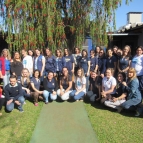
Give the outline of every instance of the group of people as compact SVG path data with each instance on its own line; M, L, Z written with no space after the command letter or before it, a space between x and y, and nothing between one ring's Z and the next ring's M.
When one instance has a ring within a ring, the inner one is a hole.
M38 107L38 101L41 100L48 104L50 100L56 100L58 97L62 100L67 100L74 99L75 101L84 100L84 97L86 97L92 102L99 101L106 106L117 109L119 113L123 108L137 111L136 112L136 116L138 116L143 112L143 108L141 105L142 101L143 89L143 47L139 45L136 49L136 54L131 56L131 51L130 46L126 45L122 50L115 46L111 49L108 48L107 51L98 46L94 49L90 51L90 56L86 49L81 50L77 47L75 48L73 54L71 54L68 48L61 49L57 49L54 54L51 49L47 47L44 51L37 48L33 51L31 50L27 51L24 49L21 50L21 53L15 52L12 59L8 49L3 49L0 59L0 78L3 79L3 92L4 96L0 94L0 96L5 97L6 103L6 110L11 111L14 109L14 105L16 104L20 112L23 112L23 105L26 99L33 99L34 105ZM0 97L0 109L3 103Z

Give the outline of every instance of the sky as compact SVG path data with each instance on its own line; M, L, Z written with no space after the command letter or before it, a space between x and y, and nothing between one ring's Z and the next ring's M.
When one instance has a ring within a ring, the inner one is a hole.
M122 5L119 7L118 8L116 11L116 29L120 29L118 28L127 24L127 13L130 12L143 12L143 0L131 0L133 1L128 3L130 4L128 5L125 4L125 0L122 0ZM143 13L142 15L142 23L143 21Z

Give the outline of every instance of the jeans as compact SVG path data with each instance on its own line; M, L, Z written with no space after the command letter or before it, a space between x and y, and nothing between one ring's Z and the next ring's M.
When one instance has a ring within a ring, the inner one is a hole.
M23 96L21 96L16 100L18 101L22 104L20 105L18 105L18 109L21 110L24 102L25 100ZM14 108L14 104L16 103L12 102L8 105L6 103L6 108L8 111L12 111ZM11 97L11 99L12 99L12 98Z
M45 97L45 102L48 102L49 96L51 100L56 100L57 99L57 95L54 95L46 90L44 90L43 93L44 99Z
M74 94L78 91L74 90L70 93L70 97L71 95L75 100L79 100L80 99L84 96L85 92L82 91L80 92L76 95Z
M88 91L89 87L89 76L85 76L86 80L86 93Z
M60 94L61 90L59 88L57 91L57 95L61 97L62 100L68 100L69 98L69 94L73 91L71 90L70 90L62 95L62 97ZM63 88L63 93L65 91Z
M93 91L88 91L86 94L89 99L91 102L95 102L96 97L97 99L97 94L94 94Z
M128 109L132 106L134 106L138 105L141 101L140 99L133 98L131 99L130 99L121 104L122 107L126 109Z
M5 74L3 78L3 89L9 82L10 72L9 71L5 71Z

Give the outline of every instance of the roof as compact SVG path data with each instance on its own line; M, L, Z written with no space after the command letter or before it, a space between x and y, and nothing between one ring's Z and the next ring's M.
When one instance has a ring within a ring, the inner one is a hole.
M142 14L143 12L129 12L126 14Z
M128 24L124 26L123 26L120 28L118 28L120 29L115 32L119 33L125 33L131 30L138 29L143 27L143 22L135 22L137 23Z

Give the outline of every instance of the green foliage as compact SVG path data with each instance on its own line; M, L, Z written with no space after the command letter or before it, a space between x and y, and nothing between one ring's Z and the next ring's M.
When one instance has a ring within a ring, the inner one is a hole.
M114 26L115 29L115 9L117 9L122 0L0 0L1 8L1 16L3 20L3 25L5 29L8 33L6 40L9 44L10 49L12 50L12 46L14 51L20 48L33 48L37 47L41 48L44 47L46 41L48 42L48 46L54 50L58 47L69 46L72 48L75 46L82 46L86 34L89 33L93 40L98 44L103 45L107 45L107 30ZM126 0L127 2L130 0Z

